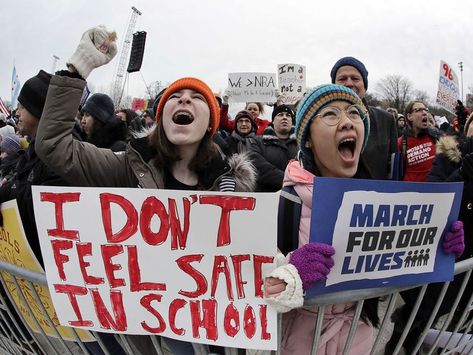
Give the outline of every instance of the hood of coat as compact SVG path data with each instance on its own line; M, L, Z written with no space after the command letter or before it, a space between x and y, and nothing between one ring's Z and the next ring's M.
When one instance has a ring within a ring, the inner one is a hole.
M458 163L461 161L462 157L458 141L454 136L442 136L436 144L436 155L443 154L449 160L453 162Z
M286 168L283 182L283 186L292 186L296 189L297 193L302 200L304 205L312 206L312 202L313 184L315 175L310 172L306 170L301 166L300 162L296 160L291 160Z

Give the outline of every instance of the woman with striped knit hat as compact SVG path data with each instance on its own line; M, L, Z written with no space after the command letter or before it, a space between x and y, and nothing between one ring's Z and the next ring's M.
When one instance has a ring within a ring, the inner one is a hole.
M278 239L278 248L288 256L277 255L281 265L275 269L265 282L265 292L268 302L274 305L279 312L284 313L283 317L281 347L281 354L308 354L311 350L317 315L317 307L303 307L303 293L317 282L323 282L334 265L332 257L335 253L334 248L328 244L308 241L311 221L313 184L315 176L342 178L371 178L360 158L361 153L366 145L370 130L368 113L361 100L354 91L344 86L329 84L319 86L307 93L298 106L295 131L300 152L298 160L290 162L285 172L284 189L291 191L301 200L300 204L292 202L295 207L286 209L280 202L280 219L284 224ZM355 302L341 304L325 305L324 316L316 354L342 354L355 316ZM379 323L377 312L377 299L365 300L360 318L356 325L356 331L351 343L350 354L369 354L374 341L373 330ZM286 226L296 215L300 215L293 228ZM458 244L463 244L463 236L458 236ZM288 215L284 214L297 209L301 211Z

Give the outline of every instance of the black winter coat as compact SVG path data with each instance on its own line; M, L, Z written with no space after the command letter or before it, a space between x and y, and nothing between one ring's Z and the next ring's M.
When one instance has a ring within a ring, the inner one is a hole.
M432 182L447 182L464 181L463 192L459 216L459 220L463 221L464 225L465 239L465 251L457 261L467 259L473 256L473 181L465 181L460 171L461 161L462 157L471 150L465 142L459 143L456 137L450 136L444 136L439 139L436 145L436 156L429 174L427 181ZM419 316L425 321L429 318L443 286L443 283L434 283L429 285L418 312ZM462 283L464 274L455 277L450 284L441 306L437 315L438 317L449 312ZM406 303L406 309L403 316L407 318L416 300L419 289L413 289L401 293ZM473 279L470 278L460 303L460 308L464 307L473 290Z
M264 135L251 140L251 157L258 173L257 180L257 187L256 191L263 192L275 192L281 189L285 170L290 160L296 157L298 149L295 135L291 134L287 140L282 140L277 137L272 127L269 127L265 130Z
M124 122L118 119L114 119L101 127L88 138L88 142L89 142L100 148L106 148L110 149L114 152L125 151L127 143L127 136L126 138L127 131L126 126Z
M393 116L389 113L383 110L370 106L366 106L368 107L370 122L370 131L367 145L362 154L373 179L382 180L388 179L390 168L391 154L398 151L397 146L397 126Z
M68 186L68 184L45 165L36 154L34 147L34 141L31 141L27 151L20 157L17 167L16 175L12 181L0 188L0 203L15 199L17 200L19 210L26 237L33 251L41 264L43 265L43 260L41 254L33 208L31 185L37 185L60 186Z

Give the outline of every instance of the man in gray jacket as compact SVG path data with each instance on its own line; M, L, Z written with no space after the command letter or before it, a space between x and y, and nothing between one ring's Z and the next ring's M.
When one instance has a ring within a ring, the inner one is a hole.
M397 134L396 123L391 114L381 109L367 105L365 98L366 91L368 87L368 71L362 62L352 57L343 57L336 62L332 69L330 74L332 83L334 83L348 87L356 92L368 109L370 120L370 132L367 145L362 153L362 157L373 179L382 180L388 179L390 175L391 155L397 151Z

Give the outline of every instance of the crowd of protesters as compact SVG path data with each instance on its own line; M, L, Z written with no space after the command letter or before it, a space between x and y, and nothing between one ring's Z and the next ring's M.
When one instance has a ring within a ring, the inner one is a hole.
M308 91L297 105L274 104L270 119L265 119L265 103L250 102L232 119L229 115L229 91L218 98L203 81L195 78L182 78L172 83L155 98L144 112L115 107L111 98L102 92L91 95L83 105L79 105L87 78L91 71L109 62L117 52L114 42L94 43L93 38L111 38L105 28L99 26L86 32L66 68L52 75L42 71L25 82L18 97L19 107L10 117L0 116L0 203L16 198L29 243L42 264L31 196L31 185L163 188L180 190L247 191L275 192L284 189L300 200L290 216L280 215L278 235L279 265L265 282L267 300L283 314L283 337L280 350L284 354L308 353L312 344L317 309L303 307L303 292L314 283L325 279L333 265L332 255L336 252L330 245L309 242L310 212L312 208L312 184L314 176L361 178L388 180L392 175L392 157L398 154L402 162L401 179L407 181L464 181L464 188L459 219L447 234L442 245L444 251L465 259L473 256L472 232L473 188L473 115L459 102L455 123L437 127L425 102L415 101L408 104L403 114L392 108L386 110L368 105L365 98L368 87L368 70L360 60L352 57L340 58L326 75L331 82ZM317 354L337 354L342 352L354 314L354 304L339 304L324 308L326 318L337 322L325 321ZM373 344L373 329L379 325L377 299L365 301L352 345L354 354L368 354ZM386 354L393 350L405 325L418 290L403 293L405 305L398 311L393 336L386 349ZM173 354L193 354L192 344L166 338L162 344ZM111 353L122 353L112 335L98 334ZM459 283L455 281L450 296L444 300L440 313L446 313ZM151 349L151 344L137 335L132 342L139 349ZM432 305L426 301L420 312L426 320ZM428 291L430 301L441 291L434 284ZM98 355L102 351L90 343L89 351ZM413 329L418 329L426 322L420 321ZM222 350L214 346L210 351L217 353ZM409 340L405 345L408 352L412 347ZM282 205L294 202L282 201Z

